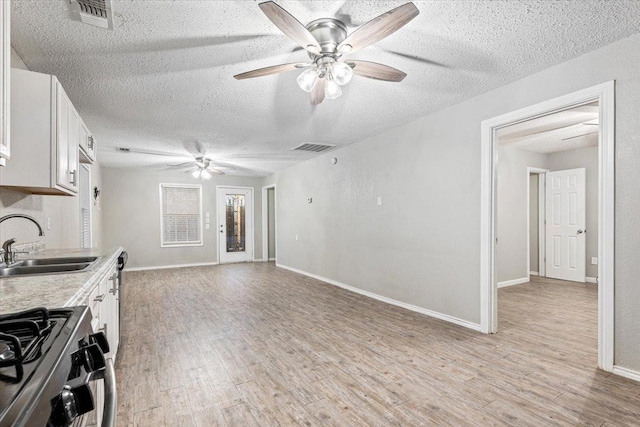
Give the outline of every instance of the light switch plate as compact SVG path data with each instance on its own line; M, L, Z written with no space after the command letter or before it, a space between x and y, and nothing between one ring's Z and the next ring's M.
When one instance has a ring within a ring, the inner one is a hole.
M382 198L383 197L379 196L377 198L377 204L378 206L382 206L383 203Z
M598 258L596 257L592 257L591 260L591 264L593 265L597 265L598 263Z

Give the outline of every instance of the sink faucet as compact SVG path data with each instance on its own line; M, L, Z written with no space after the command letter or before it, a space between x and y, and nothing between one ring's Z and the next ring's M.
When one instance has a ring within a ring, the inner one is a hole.
M24 214L11 214L0 217L0 223L1 223L11 218L23 218L32 221L37 227L39 232L39 236L43 236L45 235L43 230L39 223L32 217ZM11 246L16 241L14 237L4 242L2 246L4 254L4 264L9 265L13 260Z

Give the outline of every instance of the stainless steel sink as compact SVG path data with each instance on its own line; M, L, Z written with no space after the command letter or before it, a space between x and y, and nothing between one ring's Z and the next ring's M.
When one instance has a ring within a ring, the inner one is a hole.
M98 258L96 257L85 257L69 257L47 258L22 260L15 263L8 267L0 268L0 277L33 275L56 274L78 272L85 271L91 268L93 264Z
M90 263L96 261L97 257L61 257L59 258L51 258L33 259L18 261L20 263L13 266L27 267L25 266L42 266L49 265L72 264L77 264L81 263L85 264Z
M88 268L92 264L88 263L77 263L75 264L60 264L46 265L24 266L16 266L0 268L0 277L30 275L66 273L82 271Z

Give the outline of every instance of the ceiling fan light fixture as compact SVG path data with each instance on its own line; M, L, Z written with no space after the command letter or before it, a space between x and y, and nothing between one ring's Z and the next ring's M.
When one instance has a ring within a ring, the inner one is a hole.
M212 174L205 169L202 169L200 175L203 180L207 180L211 178Z
M342 90L340 85L332 78L328 78L326 81L325 88L325 97L328 99L335 99L341 96L342 94Z
M197 170L195 170L192 174L193 177L196 178L200 177L200 174L201 170L199 169Z
M297 82L301 89L307 92L311 92L315 86L318 80L317 76L317 72L315 68L311 68L302 72L297 78Z
M335 62L332 66L332 70L331 74L335 82L339 85L346 85L350 81L353 76L353 69L347 64L343 62Z

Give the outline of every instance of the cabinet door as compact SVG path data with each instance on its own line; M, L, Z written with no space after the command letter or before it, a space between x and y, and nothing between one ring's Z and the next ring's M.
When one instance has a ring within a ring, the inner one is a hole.
M95 152L96 148L94 139L84 122L80 118L80 162L92 164L95 160Z
M110 276L108 280L107 300L107 307L105 307L109 312L109 322L107 338L110 344L110 352L108 356L113 358L115 360L116 355L119 342L119 287L117 269L113 268L110 272Z
M0 1L0 165L4 165L4 161L9 158L10 154L10 70L10 2L8 1Z
M56 138L56 162L57 166L56 177L56 184L71 191L77 192L78 186L78 154L80 117L70 101L59 82L56 82L56 123L57 127Z

